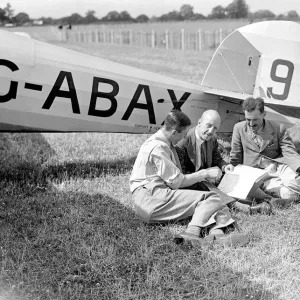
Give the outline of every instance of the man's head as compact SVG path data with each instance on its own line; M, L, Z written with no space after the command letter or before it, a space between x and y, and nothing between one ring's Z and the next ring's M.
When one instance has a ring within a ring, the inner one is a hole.
M242 107L244 111L247 124L247 125L251 130L256 131L260 129L262 127L266 113L264 110L264 103L263 99L258 97L259 98L248 97L243 103Z
M215 134L219 128L221 123L221 119L219 114L217 111L213 110L208 110L203 113L201 117L198 121L198 124L196 129L201 139L207 141L211 139Z
M174 145L175 144L185 137L191 124L191 121L187 115L186 115L182 112L178 110L172 110L172 111L168 113L167 117L165 118L164 123L163 129L165 133L167 133L168 137L171 141Z

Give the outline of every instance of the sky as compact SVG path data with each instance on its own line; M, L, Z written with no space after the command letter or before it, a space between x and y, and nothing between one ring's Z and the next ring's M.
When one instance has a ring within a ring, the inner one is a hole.
M134 18L141 14L145 14L150 17L155 16L159 16L174 10L180 11L181 4L189 4L194 7L194 13L201 13L207 16L211 12L212 8L218 5L225 7L234 0L148 0L150 1L142 0L0 0L0 7L3 8L8 1L14 10L14 15L20 12L24 12L28 14L30 18L36 18L45 17L58 18L68 16L74 13L78 13L84 17L88 10L95 10L95 17L102 18L109 12L114 10L120 12L125 10ZM292 10L296 10L300 16L300 0L246 0L247 3L251 12L254 12L261 9L268 9L277 15Z

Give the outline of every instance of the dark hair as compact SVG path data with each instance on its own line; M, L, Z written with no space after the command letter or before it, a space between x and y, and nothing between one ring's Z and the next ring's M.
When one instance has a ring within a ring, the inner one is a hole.
M181 111L179 110L171 110L168 114L164 121L164 126L167 132L168 131L175 130L180 133L183 130L187 127L191 125L191 121L188 116Z
M258 98L249 97L243 102L242 107L244 111L251 112L257 109L258 110L262 113L264 112L264 100L262 98L258 97Z

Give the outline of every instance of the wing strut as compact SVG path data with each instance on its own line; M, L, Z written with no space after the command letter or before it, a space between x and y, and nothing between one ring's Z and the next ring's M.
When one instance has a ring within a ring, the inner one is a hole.
M226 60L221 52L217 53L220 55L225 63L231 74L236 82L242 93L243 95L244 93L244 92L236 77L230 67Z

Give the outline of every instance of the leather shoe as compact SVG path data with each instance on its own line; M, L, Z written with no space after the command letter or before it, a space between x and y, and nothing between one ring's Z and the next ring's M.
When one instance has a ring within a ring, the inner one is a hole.
M265 214L270 214L271 212L271 206L266 202L262 202L262 203L252 206L250 206L250 214L258 214L256 213Z
M270 204L272 207L283 208L289 207L293 202L293 199L287 199L277 198L273 198L270 200Z
M184 242L188 241L192 242L192 246L194 242L199 246L201 245L202 246L209 244L211 244L214 239L214 236L206 236L205 238L201 238L198 236L184 231L180 233L175 235L174 240L174 241L176 244L180 244Z

